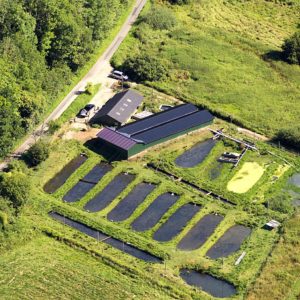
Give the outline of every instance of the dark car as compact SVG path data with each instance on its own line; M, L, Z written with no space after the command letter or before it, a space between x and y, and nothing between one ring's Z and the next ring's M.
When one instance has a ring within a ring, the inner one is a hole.
M82 109L81 109L77 115L77 117L84 118L84 117L88 117L91 110L95 108L95 105L93 104L88 104Z

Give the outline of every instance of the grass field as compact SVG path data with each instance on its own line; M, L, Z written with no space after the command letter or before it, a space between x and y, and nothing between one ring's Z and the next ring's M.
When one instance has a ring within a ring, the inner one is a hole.
M228 183L227 188L230 191L241 194L247 192L260 178L263 174L265 169L258 164L254 162L245 162L240 170L234 176Z
M279 1L263 1L259 0L243 1L229 1L205 0L195 1L188 5L171 7L177 19L177 26L167 31L154 30L146 26L141 29L139 24L125 41L113 59L113 63L117 66L122 65L126 57L146 53L164 61L169 70L169 77L159 82L147 83L152 86L183 99L209 108L213 111L231 120L237 121L247 127L271 136L280 129L294 127L299 121L300 108L298 101L300 94L300 68L278 60L279 51L284 39L289 36L296 30L300 16L300 1L292 1L290 6ZM138 27L139 33L134 35Z
M284 225L284 234L283 234L271 255L268 259L265 267L254 285L253 289L251 289L247 297L248 300L280 299L295 300L300 298L300 284L299 280L300 266L300 260L299 249L300 245L299 241L300 233L300 217L299 212Z
M0 261L1 272L0 277L0 287L1 299L5 300L22 299L135 299L172 299L167 295L150 284L136 277L131 278L128 276L101 262L99 258L95 258L81 251L76 250L62 243L42 235L37 237L29 243L1 256Z

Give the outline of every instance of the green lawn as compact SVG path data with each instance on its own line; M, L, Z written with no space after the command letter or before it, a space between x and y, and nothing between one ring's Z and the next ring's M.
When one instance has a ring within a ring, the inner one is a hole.
M300 1L293 1L294 5L283 4L279 1L263 1L259 0L241 1L234 0L230 1L204 0L194 2L187 6L171 6L178 21L177 26L168 31L160 31L138 26L132 32L121 46L113 59L115 65L120 66L127 57L142 53L147 53L160 59L168 65L169 75L168 79L157 82L148 83L156 88L186 100L209 108L213 111L229 119L235 120L247 127L271 136L280 129L292 127L299 123L300 107L299 102L300 92L300 66L290 65L275 58L284 39L289 36L296 30L300 17ZM139 28L139 39L135 37L134 31Z

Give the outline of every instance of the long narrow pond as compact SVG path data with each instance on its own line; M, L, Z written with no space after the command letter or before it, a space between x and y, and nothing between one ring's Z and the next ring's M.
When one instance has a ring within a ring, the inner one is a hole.
M179 234L185 226L194 216L200 209L200 206L192 203L187 203L179 208L158 230L154 233L153 238L158 241L164 242L172 240L175 236Z
M183 238L179 243L177 246L178 249L188 251L194 250L202 246L214 231L219 224L223 219L224 217L220 215L210 214L208 214L201 218L196 224Z
M54 212L50 212L49 215L54 219L83 233L89 236L120 250L130 255L145 261L155 263L159 263L163 260L145 251L139 249L135 247L120 240L111 237L98 230L92 228L82 223L73 220L58 213Z
M140 183L136 186L134 188L107 216L110 221L121 221L125 220L131 216L131 215L135 210L145 199L156 187L156 185L149 183L141 182L143 183Z
M83 155L79 155L68 163L64 168L45 184L44 189L44 191L50 194L54 193L59 188L63 185L72 174L87 160L87 156Z
M221 257L225 257L229 255L238 250L245 239L250 235L251 231L251 229L242 225L234 225L226 231L218 241L210 248L206 254L209 258L216 259Z
M99 211L103 209L111 203L135 178L135 175L125 174L126 173L121 173L116 176L106 187L91 200L85 205L84 209L91 212L95 212Z
M179 196L169 192L167 193L162 194L155 199L150 205L132 224L132 228L137 231L145 231L151 228L156 225L161 218L174 203L178 200Z
M215 145L216 144L216 140L210 139L203 142L197 144L190 149L185 152L178 157L176 158L175 163L179 166L183 168L190 168L194 167L202 162L203 162Z
M81 180L66 193L63 198L66 202L74 202L78 201L86 195L102 178L105 174L112 170L112 166L111 166L107 164L100 164L98 165L97 165Z
M224 280L220 279L208 274L199 272L194 270L185 269L181 269L180 274L181 278L189 285L197 287L206 292L214 297L221 298L225 298L230 297L236 294L236 288L230 283Z

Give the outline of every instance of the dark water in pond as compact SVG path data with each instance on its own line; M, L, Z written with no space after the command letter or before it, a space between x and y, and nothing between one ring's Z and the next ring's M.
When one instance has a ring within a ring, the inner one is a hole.
M209 214L201 218L191 230L184 236L182 240L178 243L177 248L181 250L185 250L187 251L194 250L202 246L214 231L219 224L223 219L224 217L219 215Z
M85 234L98 240L110 245L115 248L116 248L124 252L147 262L160 263L162 260L159 258L150 254L150 253L143 251L131 245L117 239L111 237L82 223L73 220L58 213L54 212L50 212L49 215L54 219L59 221L64 224L76 229Z
M155 240L163 242L172 240L172 238L179 234L185 226L194 216L200 209L200 206L196 205L192 203L187 203L179 208L154 234L153 237Z
M68 202L75 202L79 200L85 196L100 180L105 174L112 170L111 166L107 164L99 164L94 167L91 171L70 190L69 190L63 198L63 200L67 201Z
M245 239L250 235L251 231L251 229L247 227L240 225L234 225L226 231L222 237L210 248L206 254L209 258L216 259L221 257L225 257L229 255L238 250Z
M236 294L236 289L233 285L226 281L217 278L211 275L203 273L193 270L185 269L181 269L180 274L181 278L188 284L197 287L211 295L218 298L223 298L230 297Z
M210 152L215 145L217 141L210 139L209 140L199 143L194 146L190 149L183 153L183 154L176 158L175 163L179 166L183 168L189 168L194 167L204 161L204 160Z
M87 181L85 182L97 184L102 178L104 175L112 170L112 166L107 164L102 163L97 165L82 179L82 181Z
M174 203L178 200L179 196L169 193L164 193L157 197L150 205L132 224L132 228L137 231L145 231L153 227L161 218Z
M300 187L300 173L296 173L298 174L294 174L289 180L289 183L296 186L296 187Z
M131 215L135 210L145 199L156 187L156 185L143 182L137 185L112 211L107 216L110 221L122 221L130 217Z
M72 160L58 173L50 180L46 183L44 187L44 191L50 194L54 193L57 189L61 187L66 181L75 171L77 169L87 160L87 156L81 155Z
M87 194L95 185L95 184L79 181L75 186L64 195L63 200L65 200L67 202L75 202L79 200Z
M91 212L95 212L99 211L103 209L111 203L135 178L135 175L125 174L126 173L121 173L116 176L106 187L91 200L85 205L84 209Z

